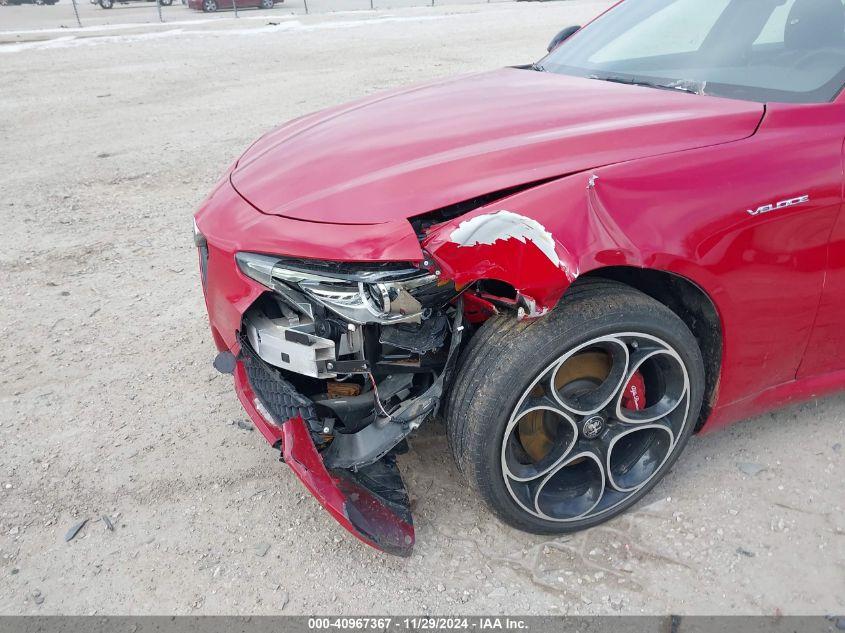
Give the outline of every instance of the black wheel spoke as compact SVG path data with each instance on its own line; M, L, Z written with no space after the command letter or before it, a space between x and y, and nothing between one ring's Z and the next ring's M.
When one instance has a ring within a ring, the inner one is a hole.
M624 386L628 365L628 350L626 344L617 337L610 336L599 338L577 348L564 356L555 368L551 381L552 392L563 408L575 415L583 416L597 413L611 403ZM579 380L570 380L573 376L584 372L585 368L587 376Z
M608 485L619 492L632 492L648 481L660 468L668 457L676 440L674 433L668 425L659 422L633 426L619 424L613 425L613 432L603 438L603 444Z

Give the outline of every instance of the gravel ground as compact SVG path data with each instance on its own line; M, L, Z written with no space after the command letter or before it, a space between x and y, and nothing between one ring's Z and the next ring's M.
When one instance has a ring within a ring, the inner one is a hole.
M6 41L37 39L46 35L40 31L62 28L65 34L79 27L71 0L58 0L55 5L36 6L32 4L0 6L0 42ZM330 12L367 11L372 7L376 9L394 9L430 6L433 0L275 0L277 4L270 10L263 10L250 7L239 10L239 18L245 20L276 18L288 15L306 15L306 8L310 14L324 14ZM87 0L77 0L76 5L82 27L87 30L95 30L102 27L124 29L130 24L154 27L161 24L156 2L152 0L116 0L113 9L105 10ZM235 18L233 9L223 9L212 14L191 9L182 4L182 0L172 0L171 6L161 6L161 19L170 26L184 22L230 20ZM444 6L510 2L514 0L434 0L438 7ZM236 0L238 6L246 0Z
M605 7L607 2L575 0L565 3L501 4L296 17L294 27L266 27L262 21L188 26L150 36L127 34L0 48L0 219L2 223L0 335L0 530L0 613L82 614L131 613L543 613L820 614L845 611L844 395L814 402L746 422L718 434L695 438L672 473L635 512L574 537L549 540L515 531L497 522L463 485L448 453L442 426L425 427L400 462L416 507L418 543L413 558L402 560L380 554L347 535L311 498L256 432L236 425L245 419L228 378L216 374L190 235L190 215L226 165L258 135L281 120L389 87L444 75L535 60L559 27L582 21ZM64 542L71 525L88 518L74 540Z

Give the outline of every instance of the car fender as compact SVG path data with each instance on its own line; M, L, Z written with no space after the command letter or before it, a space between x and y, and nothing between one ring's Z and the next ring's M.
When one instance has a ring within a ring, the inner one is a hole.
M479 208L460 217L433 227L422 241L424 251L430 254L443 278L453 280L459 289L481 280L495 280L507 283L515 289L524 311L521 316L532 318L543 316L556 305L569 287L579 276L598 268L613 266L644 267L646 259L634 236L629 235L611 211L611 203L597 190L600 177L598 170L568 176L539 186Z
M817 311L826 266L830 234L842 203L841 137L831 134L825 118L839 114L833 105L814 108L781 108L780 116L764 121L758 134L745 140L613 164L563 177L509 196L430 229L422 244L446 276L462 286L488 278L507 282L524 298L523 303L537 307L525 316L540 316L553 308L576 278L608 267L627 267L659 271L685 278L704 292L718 313L723 339L722 372L719 401L726 404L794 379ZM458 228L470 219L503 211L530 219L552 236L561 267L538 266L540 249L529 239L515 239L507 233L468 241ZM789 340L792 344L771 347L771 340ZM778 207L778 201L798 202ZM754 213L762 207L772 212Z

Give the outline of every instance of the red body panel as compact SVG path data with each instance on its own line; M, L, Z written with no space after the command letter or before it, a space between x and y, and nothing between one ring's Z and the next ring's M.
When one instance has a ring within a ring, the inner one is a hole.
M238 364L235 371L235 389L241 403L264 437L273 445L282 440L282 452L284 460L309 491L341 525L363 542L379 549L386 549L385 538L375 538L361 529L350 516L349 504L364 505L371 516L370 524L379 524L382 534L387 534L394 543L387 551L402 556L410 555L414 542L414 531L412 526L399 519L370 497L365 490L348 481L332 475L326 468L312 441L305 424L301 418L289 420L280 428L264 418L254 405L255 395L249 385L242 362Z
M512 69L416 88L306 117L270 133L253 146L201 207L196 220L209 245L207 305L217 345L237 351L236 334L243 313L264 289L238 272L233 255L239 250L339 261L421 261L424 247L439 265L443 275L461 285L485 278L510 282L527 302L532 317L552 308L575 278L604 268L622 266L665 271L691 280L710 297L719 315L723 335L722 368L707 430L800 399L845 387L845 330L839 322L845 306L845 217L842 213L845 101L809 106L775 104L763 105ZM295 458L303 441L310 465L296 472L345 527L338 482L321 469L310 439L296 437L296 425L285 425L285 454ZM407 218L488 193L553 178L431 229L420 244ZM504 211L530 220L536 239L512 237L469 243L456 239L463 223ZM252 407L242 379L235 379L245 408L271 443L280 437ZM805 196L808 200L760 214L759 209Z
M285 125L261 139L242 158L232 176L233 185L247 200L266 213L318 222L360 224L394 221L521 184L577 172L601 165L741 139L753 134L763 113L762 104L711 98L689 99L690 95L654 90L633 90L618 84L516 69L502 69L375 97Z

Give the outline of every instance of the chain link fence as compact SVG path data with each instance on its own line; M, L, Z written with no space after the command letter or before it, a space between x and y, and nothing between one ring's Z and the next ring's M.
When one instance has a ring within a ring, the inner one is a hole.
M254 19L271 19L275 16L321 14L325 13L391 9L501 3L511 3L521 0L0 0L0 43L20 40L23 35L37 36L39 31L48 32L55 29L121 30L136 24L195 22L203 20L249 18Z

